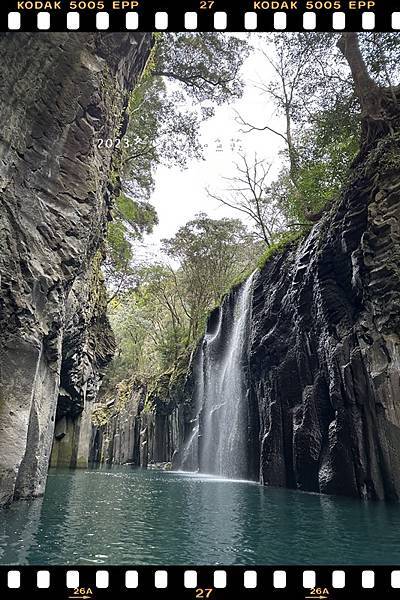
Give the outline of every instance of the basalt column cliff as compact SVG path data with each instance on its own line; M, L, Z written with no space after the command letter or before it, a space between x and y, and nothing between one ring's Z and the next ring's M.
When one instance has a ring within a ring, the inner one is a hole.
M400 265L399 89L380 89L368 76L354 34L345 34L339 44L349 63L362 109L363 126L361 152L353 165L350 179L339 200L316 226L305 241L265 267L254 289L253 316L254 327L251 354L252 397L257 400L260 420L260 478L263 483L326 493L343 494L372 499L400 500Z
M112 157L112 149L96 147L98 138L117 138L123 134L124 115L128 97L148 57L151 41L148 34L24 34L14 33L1 36L0 110L2 118L0 136L0 268L1 278L0 313L0 504L42 493L45 485L58 404L58 418L79 414L86 403L95 399L103 371L113 352L113 339L105 313L103 285L99 269L99 254L113 192L109 183Z
M385 137L355 166L352 179L339 204L314 229L305 241L270 262L261 273L254 287L252 344L250 361L251 375L251 399L259 406L260 478L264 484L282 486L317 492L349 495L362 498L400 500L400 261L399 133Z

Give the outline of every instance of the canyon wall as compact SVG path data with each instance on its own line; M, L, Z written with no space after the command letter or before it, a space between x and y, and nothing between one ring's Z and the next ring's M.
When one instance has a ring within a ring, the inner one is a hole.
M110 465L129 465L146 468L152 463L163 464L170 464L175 451L184 440L182 409L174 399L170 398L153 403L151 407L145 405L145 391L141 388L134 387L126 401L119 405L112 400L97 406L92 417L96 425L93 428L90 444L89 462ZM104 414L104 422L101 426L97 422Z
M53 447L51 455L51 467L87 467L92 429L92 410L95 405L105 369L113 356L115 344L114 337L107 318L107 301L101 268L102 257L99 251L92 262L91 269L76 279L68 296L65 315L65 327L62 340L60 382L56 414Z
M265 484L324 493L349 495L361 498L400 500L400 172L399 134L390 133L362 155L353 167L350 181L341 198L315 227L304 241L267 263L256 282L254 290L252 343L250 361L251 397L257 402L259 415L260 481Z
M0 105L1 119L0 142L0 286L0 504L43 493L53 438L57 407L59 419L65 421L56 433L60 439L66 435L67 424L95 398L104 367L113 352L113 342L101 298L101 281L93 275L98 268L96 256L103 238L114 191L109 182L112 168L112 149L98 147L97 138L119 138L129 95L146 61L151 47L151 35L145 34L73 33L3 34L0 41Z

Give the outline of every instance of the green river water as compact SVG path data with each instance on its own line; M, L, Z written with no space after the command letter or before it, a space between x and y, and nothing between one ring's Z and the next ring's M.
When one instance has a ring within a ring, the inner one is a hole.
M122 467L105 470L50 471L45 497L29 502L19 502L0 512L0 564L144 565L203 564L275 565L294 564L400 564L400 506L380 503L361 503L355 500L267 488L248 482L224 480L184 473L136 470Z

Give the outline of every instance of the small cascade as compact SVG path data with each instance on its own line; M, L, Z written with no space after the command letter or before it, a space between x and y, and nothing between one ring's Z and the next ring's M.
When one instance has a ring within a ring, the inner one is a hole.
M188 470L234 478L248 478L248 416L246 371L247 367L253 284L254 273L241 287L227 296L214 318L210 320L202 347L194 364L195 396L193 421L193 427L181 452L181 468Z
M180 469L187 471L198 471L198 439L199 427L198 423L196 423L182 451L182 456L180 462Z
M183 447L180 462L180 468L189 471L198 471L198 456L199 446L198 442L199 432L199 415L202 408L204 396L204 359L203 352L200 351L197 359L194 364L194 380L195 384L194 391L194 399L195 415L191 422L193 427L189 436Z

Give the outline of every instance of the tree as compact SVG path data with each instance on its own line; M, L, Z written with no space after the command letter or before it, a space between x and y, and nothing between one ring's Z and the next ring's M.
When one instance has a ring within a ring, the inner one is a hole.
M109 380L112 385L124 379L133 377L143 382L150 382L179 363L188 345L187 336L188 320L184 312L180 299L176 276L166 265L156 263L142 266L138 270L139 283L136 288L121 294L110 303L110 320L115 333L118 347L118 354L114 360Z
M113 390L116 384L133 375L144 381L149 370L154 370L156 363L149 342L150 334L153 330L153 324L138 300L136 290L130 290L110 302L108 313L117 344L117 352L108 370L107 377L107 387Z
M353 115L354 108L344 102L330 110L326 110L316 114L313 124L297 135L297 141L299 152L299 162L297 179L295 187L285 168L281 170L278 181L271 184L271 192L285 215L289 225L302 227L310 221L314 221L319 219L324 209L333 199L337 197L348 176L350 166L359 149L359 132L358 121L356 127ZM349 100L354 104L354 97Z
M267 124L257 125L247 122L242 116L238 115L238 119L246 132L256 131L269 131L283 140L289 161L289 172L293 185L296 185L299 162L298 150L295 143L294 134L294 125L300 105L304 108L299 92L302 80L307 77L311 58L315 50L315 38L310 34L273 34L268 38L269 44L267 49L262 49L262 54L276 76L268 82L261 82L258 86L266 96L274 102L277 115L283 117L284 125L283 131L272 126L270 118ZM301 43L301 52L297 53L294 61L292 46L293 42Z
M158 164L177 165L184 168L190 159L201 159L202 148L199 138L200 123L214 114L215 107L240 97L243 91L243 83L240 76L240 69L249 52L247 41L221 33L170 33L157 35L151 58L138 86L132 96L129 109L130 119L126 135L127 143L122 160L124 184L132 193L149 196L152 190L154 169Z
M241 162L234 164L236 176L224 179L230 184L225 191L227 195L218 195L207 190L210 197L246 216L255 226L255 233L268 247L273 242L276 234L280 232L284 225L284 218L277 199L268 183L270 165L255 156L251 163L244 155L240 155Z
M157 320L162 314L162 319L155 324L159 332L158 343L158 349L162 368L166 368L172 364L176 364L188 343L187 311L179 280L179 274L167 265L155 263L144 267L142 271L142 285L139 291L140 296L150 298L153 303L157 305Z
M327 33L287 33L283 34L270 34L267 49L262 50L276 77L272 81L260 83L260 88L274 103L277 115L282 118L283 130L272 124L270 118L267 124L251 123L239 116L244 131L263 130L271 132L280 137L285 143L284 153L287 163L273 187L279 191L281 204L289 223L313 221L319 218L325 205L336 196L346 177L351 163L358 151L361 127L360 106L370 104L366 112L375 113L373 121L367 127L374 130L382 125L382 106L380 88L386 85L394 98L394 81L399 78L399 59L400 40L396 34L381 34L369 33L344 35ZM341 51L335 46L340 38ZM363 138L367 139L370 134L364 131ZM359 89L364 90L364 99Z
M351 72L354 84L355 92L360 102L363 114L373 119L380 119L382 115L382 111L381 102L382 96L380 88L370 75L367 66L361 53L358 35L355 33L345 33L340 38L337 45L348 62Z
M212 219L201 213L179 229L177 233L173 238L163 241L164 250L168 256L179 263L179 280L185 305L185 310L189 320L188 340L194 341L203 329L207 312L219 302L222 296L229 288L235 278L246 273L254 262L259 249L244 225L241 221L234 219Z
M218 105L228 102L232 99L241 97L243 90L243 84L239 76L239 71L244 59L248 56L249 50L247 42L234 36L228 36L223 33L169 33L160 37L156 50L155 64L152 72L153 76L171 79L183 84L189 95L199 102L210 101Z
M260 50L276 76L269 82L260 82L258 87L274 102L277 115L283 116L285 125L283 132L271 126L271 118L267 124L257 125L252 124L239 117L246 130L267 130L279 136L284 140L293 168L296 164L296 144L297 128L306 126L312 123L315 115L334 108L353 95L352 77L347 68L348 61L343 51L339 51L337 45L343 45L347 39L349 47L353 44L353 55L357 45L359 67L361 60L370 72L369 78L371 87L374 78L379 86L394 86L394 80L400 76L399 58L400 40L398 34L363 33L348 37L333 33L285 33L270 33L266 38L268 46ZM354 115L357 115L357 106L350 103Z
M121 192L114 202L112 210L112 221L108 224L105 251L106 256L103 266L106 283L110 293L109 302L117 296L137 284L138 274L133 265L134 255L133 245L142 240L144 235L152 232L153 228L158 222L157 214L153 206L144 201L135 201L127 195Z
M387 77L388 86L379 85L371 76L366 62L361 52L359 35L355 33L343 33L337 44L350 67L355 93L360 103L363 128L363 144L367 147L374 143L379 136L393 130L391 121L398 116L399 97L398 90L394 88L391 79ZM395 44L394 48L398 58L400 55L400 44ZM385 54L383 54L385 65ZM397 66L397 76L399 71Z

